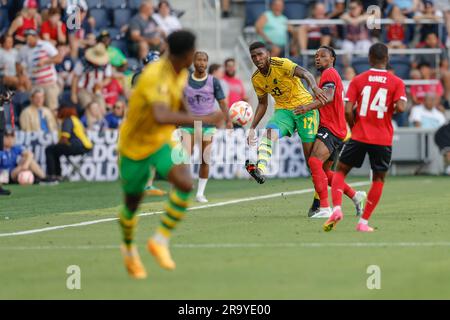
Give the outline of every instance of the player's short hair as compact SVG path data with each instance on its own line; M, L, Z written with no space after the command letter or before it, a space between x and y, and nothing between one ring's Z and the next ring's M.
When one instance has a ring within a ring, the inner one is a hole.
M224 65L227 65L229 62L233 62L233 64L236 60L233 58L228 58L224 61Z
M194 55L194 59L195 58L199 55L205 55L208 62L209 60L209 54L208 56L207 52L203 51L196 51Z
M417 69L419 69L419 71L422 67L426 67L431 68L431 67L430 63L426 62L422 62L418 65Z
M267 49L266 45L262 42L258 41L257 42L253 42L249 47L249 50L250 52L256 49L262 48L266 50L267 50Z
M331 55L334 59L333 63L333 67L334 67L336 63L337 57L335 50L331 47L329 46L323 45L318 48L320 49L325 49L329 51Z
M382 62L388 59L388 48L385 44L381 43L375 43L370 47L369 52L369 56L372 61L377 62Z
M169 35L167 40L168 42L170 54L177 56L182 56L190 51L195 49L196 36L192 32L185 30L181 30L173 32Z
M222 65L214 63L215 64L211 64L208 70L208 72L210 75L217 71L218 70L222 67Z

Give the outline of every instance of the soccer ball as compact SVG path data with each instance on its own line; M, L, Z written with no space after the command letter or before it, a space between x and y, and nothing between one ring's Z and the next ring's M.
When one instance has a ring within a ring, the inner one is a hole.
M229 110L229 116L233 123L242 126L244 126L252 120L253 116L253 110L251 106L247 102L243 101L239 101L232 104L232 105Z
M34 182L34 176L32 172L30 171L23 171L19 173L18 177L18 181L20 185L32 185Z

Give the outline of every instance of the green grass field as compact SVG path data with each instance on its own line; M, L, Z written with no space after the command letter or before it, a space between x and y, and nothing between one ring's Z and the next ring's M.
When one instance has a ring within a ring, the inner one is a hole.
M13 187L14 196L0 199L0 298L51 299L336 299L382 299L401 298L450 299L450 179L443 177L390 177L385 187L383 197L370 223L378 229L372 234L361 234L354 231L356 220L353 205L348 199L344 200L345 218L332 233L324 233L320 227L324 221L308 219L305 214L311 202L312 192L280 196L222 205L190 212L175 234L172 252L178 268L172 272L161 270L145 249L145 241L153 232L159 221L159 214L141 217L136 239L150 277L143 281L130 280L124 269L118 247L120 236L117 222L112 221L23 235L1 236L15 232L53 227L115 217L121 198L119 183L78 183L49 187L35 186L27 188ZM252 181L210 181L206 192L212 204L232 200L312 188L309 178L308 179L271 180L261 186ZM67 269L71 264L81 267L81 290L66 289ZM381 270L381 290L369 290L366 285L369 265L378 265ZM146 199L141 212L161 211L163 198ZM369 185L357 188L368 191ZM157 183L166 189L167 184Z

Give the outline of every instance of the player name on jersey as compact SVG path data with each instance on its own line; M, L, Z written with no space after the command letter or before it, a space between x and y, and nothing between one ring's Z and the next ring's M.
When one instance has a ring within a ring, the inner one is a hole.
M372 75L368 77L368 81L370 82L374 82L381 83L385 84L387 80L387 77L381 76L372 76Z

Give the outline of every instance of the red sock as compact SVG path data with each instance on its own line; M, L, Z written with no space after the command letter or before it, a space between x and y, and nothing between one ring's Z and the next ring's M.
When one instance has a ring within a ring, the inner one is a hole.
M343 192L345 194L352 200L355 195L356 191L352 188L344 181ZM328 182L330 187L332 186L333 176L338 172L334 172L330 170L325 171L325 172L328 178Z
M312 178L316 192L319 194L320 200L320 207L329 207L328 196L328 179L323 169L323 162L319 159L315 157L310 157L308 163L311 170Z
M332 197L333 205L334 207L343 205L342 204L342 197L345 183L345 179L344 175L340 172L335 172L334 175L332 185Z
M374 181L368 194L367 201L362 218L368 221L371 215L378 203L381 197L384 184L383 182L379 181Z

